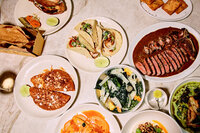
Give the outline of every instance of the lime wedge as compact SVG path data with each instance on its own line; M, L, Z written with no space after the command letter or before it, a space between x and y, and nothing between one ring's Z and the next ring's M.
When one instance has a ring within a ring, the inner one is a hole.
M30 90L30 87L26 85L22 85L24 86L21 86L20 90L20 94L24 97L26 97L30 95L29 88Z
M46 20L46 24L50 26L54 26L58 25L59 21L60 20L56 17L51 17Z
M99 57L97 57L94 61L95 66L100 67L100 68L107 67L108 66L110 62L108 58L103 56Z
M160 90L156 90L153 92L153 96L156 98L158 98L162 97L162 92Z

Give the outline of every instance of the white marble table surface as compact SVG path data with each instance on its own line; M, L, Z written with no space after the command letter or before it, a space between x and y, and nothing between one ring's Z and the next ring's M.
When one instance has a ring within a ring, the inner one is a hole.
M49 54L58 55L65 57L64 49L66 44L65 40L66 36L65 35L71 30L73 25L84 18L100 16L107 17L111 18L117 21L123 27L127 34L128 38L128 44L130 45L137 33L146 27L153 24L157 23L161 21L151 17L146 14L139 6L137 0L73 0L73 9L72 16L69 22L60 30L54 34L48 36L44 48L43 55ZM29 117L22 113L18 108L14 100L13 93L9 94L4 94L0 92L0 133L54 133L55 125L59 122L60 117L55 119L47 120L43 120ZM97 75L95 74L90 74L77 70L80 77L80 93L78 94L77 99L73 107L78 105L78 104L91 102L98 103L93 93L87 93L93 90L93 83L95 82ZM29 57L11 54L0 53L0 74L7 70L13 71L17 74L24 64L28 62L32 57ZM17 1L18 0L0 0L0 4L2 2L1 8L0 23L9 23L16 24L13 18L14 12L14 8ZM192 27L200 33L200 0L192 0L193 6L193 10L190 16L183 20L179 22L186 24ZM168 83L161 83L151 82L145 81L146 85L146 91L155 87L160 87L165 88L169 95L175 86L184 79L181 79L176 81ZM149 108L147 106L144 102L141 107L135 112L128 114L130 115L116 116L116 118L121 128L122 128L129 119L139 111ZM188 77L200 75L200 66L192 73ZM127 56L121 64L130 64ZM169 107L166 106L166 112Z

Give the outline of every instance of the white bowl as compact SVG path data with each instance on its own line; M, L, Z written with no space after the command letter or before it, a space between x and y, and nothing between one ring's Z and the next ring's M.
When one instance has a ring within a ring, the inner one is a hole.
M96 86L96 84L98 80L101 75L102 74L108 71L109 70L113 69L114 68L128 68L135 74L136 74L139 79L142 83L143 89L141 101L134 107L132 109L125 112L120 113L116 113L110 110L103 105L104 104L100 102L99 97L98 99L96 92L96 88L95 91L94 90L96 97L98 101L101 106L102 107L106 110L115 115L119 115L126 114L130 112L132 112L138 109L143 102L145 95L145 84L143 79L140 73L135 69L134 68L127 65L114 65L116 66L111 66L106 69L102 72L100 73L96 81L94 89Z
M156 99L153 95L153 92L156 90L160 90L162 92L162 96L163 97L159 98L159 104L160 108L164 108L166 106L167 102L168 99L166 94L162 89L156 88L154 89L152 89L147 92L145 97L145 101L148 106L152 109L157 109L155 110L159 109L157 104Z
M152 120L156 120L160 122L166 129L168 132L169 133L182 133L182 131L178 124L177 124L175 120L168 115L162 112L153 110L145 110L147 111L143 111L138 113L131 118L125 125L122 130L122 133L136 133L134 132L139 124L152 121Z

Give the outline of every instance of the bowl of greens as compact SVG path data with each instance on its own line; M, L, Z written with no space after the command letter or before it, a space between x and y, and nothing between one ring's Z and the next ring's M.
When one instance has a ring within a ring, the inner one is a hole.
M181 83L176 87L174 89L171 95L170 96L170 107L169 111L171 115L179 124L183 129L191 133L199 133L200 131L200 77L192 77L187 79Z
M95 90L96 96L100 104L101 105L107 110L113 113L118 114L123 114L132 111L136 110L142 103L145 95L145 85L142 77L139 72L135 69L129 66L123 65L117 65L108 68L99 75L97 81L95 85Z

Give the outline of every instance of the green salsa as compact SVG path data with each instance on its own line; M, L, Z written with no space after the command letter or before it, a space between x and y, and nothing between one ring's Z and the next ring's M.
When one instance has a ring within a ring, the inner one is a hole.
M195 132L200 131L200 128L197 126L200 126L200 82L191 81L183 84L178 87L174 93L171 100L172 101L170 107L171 113L172 111L173 116L178 122L182 127L190 132Z

